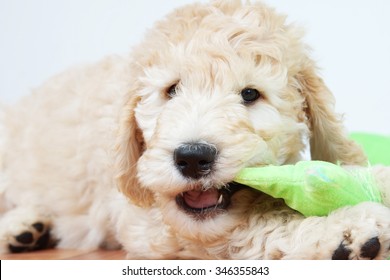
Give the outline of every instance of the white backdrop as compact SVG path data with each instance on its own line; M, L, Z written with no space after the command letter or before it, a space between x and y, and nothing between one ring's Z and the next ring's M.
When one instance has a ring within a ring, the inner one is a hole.
M150 0L32 0L0 0L0 102L12 103L51 76L72 65L93 62L106 55L116 53L123 54L128 52L131 46L139 41L147 28L173 8L193 1L187 0L172 0L168 1ZM337 111L344 113L347 126L350 131L364 131L390 134L390 1L386 0L264 0L278 10L289 15L289 21L296 22L305 27L307 31L306 41L313 47L313 55L322 69L322 76L337 98Z

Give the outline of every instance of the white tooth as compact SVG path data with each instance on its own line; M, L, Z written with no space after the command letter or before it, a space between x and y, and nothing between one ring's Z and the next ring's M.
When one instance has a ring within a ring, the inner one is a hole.
M218 204L221 204L223 199L223 198L222 194L221 194L218 200Z

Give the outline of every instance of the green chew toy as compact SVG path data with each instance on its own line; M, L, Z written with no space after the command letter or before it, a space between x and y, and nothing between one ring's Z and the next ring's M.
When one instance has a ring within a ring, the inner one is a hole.
M368 169L364 168L352 169L348 171L338 165L327 162L319 161L303 161L293 165L257 167L243 169L237 176L234 181L243 184L261 191L275 198L282 198L288 206L300 212L306 216L323 216L338 208L349 205L355 205L361 202L366 201L381 202L381 195Z

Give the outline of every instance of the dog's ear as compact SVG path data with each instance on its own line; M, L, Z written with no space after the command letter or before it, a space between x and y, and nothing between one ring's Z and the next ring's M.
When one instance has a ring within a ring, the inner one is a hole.
M349 165L363 165L367 164L367 160L361 148L353 141L349 139L344 127L341 116L335 113L334 109L335 101L333 96L320 77L316 73L316 68L311 61L307 61L301 69L296 77L298 81L301 93L303 94L306 101L306 112L311 132L310 142L311 154L312 160L320 160Z
M144 148L143 147L144 143L142 134L136 123L134 110L140 98L133 95L125 105L120 120L119 129L116 147L116 161L117 181L120 191L134 203L139 206L144 207L148 207L152 205L154 201L154 198L152 192L145 188L141 187L136 176L137 162L142 154Z

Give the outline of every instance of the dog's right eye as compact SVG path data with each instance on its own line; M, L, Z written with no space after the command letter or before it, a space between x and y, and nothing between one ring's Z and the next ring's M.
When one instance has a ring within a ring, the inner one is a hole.
M171 85L168 89L167 87L166 93L169 98L171 98L175 96L176 94L176 92L177 84L175 84Z
M261 97L261 93L256 89L250 88L246 88L241 91L241 95L245 105L246 103L247 105L252 103Z

